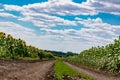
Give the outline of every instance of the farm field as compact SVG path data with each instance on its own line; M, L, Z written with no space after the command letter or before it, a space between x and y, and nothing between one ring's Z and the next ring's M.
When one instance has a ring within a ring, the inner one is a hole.
M120 0L0 0L0 80L120 80Z
M27 45L25 41L21 39L17 39L13 37L9 34L5 34L4 32L0 32L0 80L120 80L120 36L119 38L114 40L114 42L105 46L92 47L86 50L84 50L80 53L78 54L71 52L66 52L66 53L58 51L52 51L48 50L40 49L31 45Z

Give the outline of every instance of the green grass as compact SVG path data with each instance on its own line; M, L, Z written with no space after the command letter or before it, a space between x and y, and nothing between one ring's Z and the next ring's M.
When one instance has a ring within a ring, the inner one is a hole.
M63 63L63 62L59 60L55 63L54 70L55 74L58 80L63 80L62 77L64 75L74 76L78 76L85 79L86 80L94 80L94 79L87 76L78 72L79 71L74 70L70 67Z

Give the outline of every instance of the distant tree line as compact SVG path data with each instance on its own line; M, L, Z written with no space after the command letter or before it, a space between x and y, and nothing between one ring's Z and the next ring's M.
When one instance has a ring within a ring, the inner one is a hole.
M26 42L25 41L20 39L21 38L17 39L13 38L9 33L8 35L3 32L0 32L0 59L17 59L28 58L43 59L47 59L54 58L53 54L50 52L44 51L46 50L39 49L35 47L30 45L31 46L26 45Z
M69 52L64 53L66 52L56 51L45 50L45 51L53 53L54 56L65 57L71 56L78 55L77 53Z

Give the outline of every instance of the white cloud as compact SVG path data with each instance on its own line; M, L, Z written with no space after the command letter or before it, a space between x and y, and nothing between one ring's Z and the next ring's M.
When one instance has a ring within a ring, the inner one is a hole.
M101 31L101 29L105 31L113 31L115 33L116 30L119 30L120 28L120 26L118 25L113 25L106 23L103 22L101 18L91 19L89 18L86 20L79 18L76 17L75 20L76 20L78 24L82 24L83 25L87 28L97 29L95 30L100 29ZM114 30L115 28L115 31Z
M34 23L34 25L42 27L53 27L58 25L65 26L76 26L77 24L73 21L63 19L59 17L53 16L51 16L46 14L38 13L40 14L36 13L31 13L33 12L29 13L25 12L23 13L26 17L18 19L24 21L28 21Z
M71 43L71 47L72 45L75 46L79 47L75 49L73 46L73 48L72 50L74 51L74 48L76 51L80 51L84 49L82 48L83 46L85 50L86 49L93 46L104 45L105 45L112 42L112 41L120 35L120 26L115 25L111 25L103 22L100 18L93 19L89 19L85 20L80 18L76 18L76 22L79 24L82 24L84 27L78 30L70 29L58 30L48 29L44 28L40 30L42 31L46 31L45 32L46 35L50 35L55 37L54 40L60 41L64 43L67 43L67 42ZM70 46L70 44L67 44L68 45ZM78 44L78 45L76 44L77 42ZM67 45L65 44L63 44L65 45ZM79 45L80 44L82 45Z
M52 15L50 14L65 15L77 15L81 14L85 15L94 14L94 8L86 5L85 3L85 5L72 2L71 0L49 0L48 2L36 3L22 6L22 7L15 5L4 5L4 7L6 10L10 10L11 12L11 10L20 11L26 11L27 9L28 13L30 11L37 13L43 13L48 14Z
M119 5L120 1L116 1L110 0L111 1L105 0L107 1L101 0L102 1L96 0L87 0L87 1L80 4L76 3L71 0L48 0L47 2L37 3L20 6L14 5L4 5L5 10L13 11L17 11L21 13L22 15L23 16L19 16L19 20L32 22L35 26L46 27L52 27L60 25L61 26L76 26L76 23L75 22L70 20L66 20L62 18L58 17L58 15L64 16L69 15L95 15L101 12L113 14L118 15L120 15L120 9Z
M57 16L52 16L55 15L72 15L85 14L89 14L91 10L91 14L95 13L94 12L91 8L87 9L86 8L82 8L80 9L81 6L79 4L75 3L70 0L65 0L67 1L61 0L49 0L48 2L38 3L31 4L22 6L21 7L16 5L4 5L5 10L13 11L17 11L21 13L23 16L18 19L24 21L29 21L33 23L34 25L42 27L50 27L54 26L53 27L58 25L63 26L76 26L76 23L74 21L66 20Z
M110 14L120 15L120 1L119 0L101 0L99 1L99 0L87 0L87 3L88 1L91 1L92 3L89 3L91 7L95 7L95 10L99 12L110 13ZM93 1L93 2L92 1Z
M17 16L15 16L12 14L4 12L0 12L0 17L4 17L11 18L17 18Z
M112 25L105 23L99 18L93 19L89 19L85 20L77 17L76 20L76 21L78 24L82 24L84 27L78 30L72 29L56 30L44 28L39 29L45 33L42 35L36 35L35 31L33 30L12 22L0 22L0 31L4 31L4 32L12 34L13 36L17 38L19 37L27 41L27 44L30 44L43 49L55 50L66 51L64 52L68 51L79 52L85 49L87 49L93 46L104 45L108 44L106 43L111 43L113 39L117 38L118 35L119 37L120 31L120 26Z
M0 31L1 31L11 34L15 37L17 38L22 37L20 38L24 38L27 37L23 35L28 35L28 38L30 35L31 37L34 32L34 30L27 28L24 27L20 25L13 22L0 22Z
M80 4L76 3L71 0L48 0L48 2L36 3L22 6L22 7L14 5L4 5L5 9L8 10L22 11L27 12L40 13L52 15L54 14L61 15L65 16L63 15L95 15L101 12L113 14L118 15L120 15L120 1L107 0L103 1L105 0L87 0L87 1Z
M120 33L116 32L119 30L120 30L120 25L113 25L106 23L105 23L99 18L93 19L89 19L85 20L80 18L76 18L76 19L78 23L83 25L84 26L86 27L84 28L85 30L90 32L90 34L95 35L99 37L106 38L106 39L110 39L110 40L115 38L116 37L120 35Z
M14 11L21 11L22 9L22 7L15 5L4 5L5 10Z
M62 18L56 16L50 15L55 12L53 11L48 11L53 9L49 9L48 5L49 6L52 6L50 5L55 3L51 3L56 0L50 0L49 2L39 3L31 4L22 6L22 7L14 5L4 5L5 9L5 10L16 11L20 12L23 16L18 18L20 19L19 20L32 22L34 25L42 27L53 27L58 25L63 26L76 26L75 22L74 21L66 20ZM58 11L61 15L60 11L61 10ZM62 0L58 0L60 1ZM66 1L65 2L66 4Z

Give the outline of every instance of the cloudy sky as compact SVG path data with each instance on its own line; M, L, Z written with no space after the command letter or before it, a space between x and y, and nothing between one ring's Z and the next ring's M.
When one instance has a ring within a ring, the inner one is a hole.
M87 49L93 46L98 46L105 45L112 42L116 38L120 35L120 0L0 0L0 31L7 32L5 33L11 34L16 38L20 38L26 40L27 44L30 45L30 44L34 46L38 47L42 49L52 50L63 51L67 51L78 52L78 53L83 50Z

